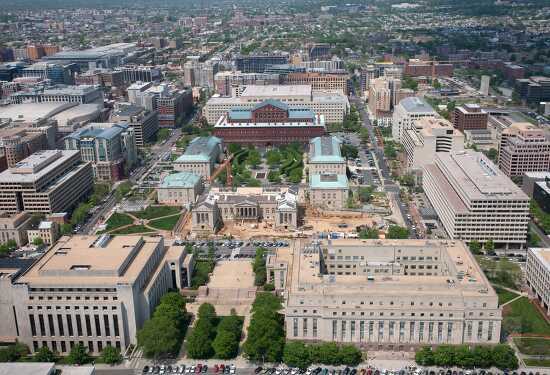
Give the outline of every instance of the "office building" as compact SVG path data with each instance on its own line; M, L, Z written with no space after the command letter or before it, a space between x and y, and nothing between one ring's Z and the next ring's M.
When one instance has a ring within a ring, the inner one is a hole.
M61 64L49 62L38 62L23 69L20 76L26 78L36 78L42 80L50 79L52 83L68 85L74 84L74 76L78 68L73 64Z
M161 69L157 67L152 66L138 65L129 65L115 68L115 71L120 71L122 74L123 82L127 84L131 84L137 82L147 82L160 81L162 77Z
M349 196L349 186L346 174L340 174L324 172L323 173L310 175L309 184L309 194L310 204L315 207L321 208L327 210L340 210L346 207L347 200Z
M306 72L302 73L299 72L286 74L284 80L283 80L285 84L294 85L310 85L314 91L330 92L334 92L346 95L348 94L349 79L346 71L342 74L318 72Z
M90 69L103 68L112 68L124 64L126 60L136 49L136 44L132 43L116 43L109 45L82 50L62 51L49 56L45 56L42 60L51 61L56 61L70 63L74 63L79 66L81 71L85 71Z
M190 87L200 87L212 89L215 87L215 77L219 69L219 62L215 60L209 60L205 62L201 62L195 59L187 61L184 65L184 85Z
M523 175L521 187L525 194L531 198L533 198L533 196L535 185L539 182L543 182L550 181L550 171L546 172L527 172Z
M91 103L103 104L104 97L101 87L97 86L88 86L84 85L80 86L72 86L59 85L26 92L17 92L10 96L10 101L15 104L18 104L32 102L39 103L64 102L84 104L93 104Z
M91 123L67 136L64 140L64 145L66 150L79 150L82 156L83 162L90 162L93 168L94 178L99 181L109 181L114 182L122 179L129 175L129 171L133 168L137 160L137 152L133 127L123 123L118 124L112 123Z
M82 343L91 355L97 355L107 346L113 346L124 352L129 346L137 344L136 335L138 330L151 315L163 294L170 290L188 285L188 277L192 271L191 255L186 254L183 246L166 248L162 237L116 236L103 235L99 236L64 236L38 260L23 272L19 269L3 272L1 313L5 316L0 325L4 337L14 338L28 346L34 354L42 346L66 356L76 344Z
M76 150L65 151L57 150L46 150L37 152L19 162L13 167L0 173L0 211L14 213L22 211L46 214L69 211L73 208L89 194L93 187L93 173L91 164L82 162L80 152Z
M514 89L520 98L529 104L537 104L546 101L550 101L550 77L538 76L531 76L533 77L526 78L516 79Z
M239 56L235 59L234 63L236 70L245 73L264 73L266 67L270 65L281 64L288 64L288 56L276 55L251 55L249 56Z
M379 73L378 69L374 66L372 64L361 69L360 76L360 82L361 92L364 93L369 91L370 86L370 82L379 77Z
M545 178L544 181L538 181L534 183L532 196L534 203L535 201L544 213L550 214L550 179Z
M249 85L278 85L282 82L279 74L255 73L243 73L239 72L223 71L215 74L214 80L215 92L221 96L240 96L244 88Z
M310 60L320 60L329 59L331 55L331 49L330 44L326 43L316 43L311 46L308 51L308 55Z
M98 85L103 87L112 88L120 88L125 87L125 84L123 72L118 70L114 70L100 68L100 69L89 70L75 76L74 80L76 85Z
M0 244L4 244L13 239L19 248L27 243L27 230L31 229L34 221L31 215L25 212L19 212L14 214L0 213Z
M223 155L223 144L221 139L214 136L208 137L197 137L192 140L187 147L184 153L173 162L174 170L179 171L185 171L193 173L205 179L209 179L214 170L214 165L220 161Z
M147 144L155 141L157 132L159 127L158 117L158 113L155 111L148 110L142 107L127 103L117 103L111 114L110 119L111 122L124 123L130 126L134 130L135 142L137 147L143 147Z
M192 210L192 231L197 234L204 235L215 233L223 227L224 223L233 222L252 224L263 222L272 224L274 228L284 231L290 229L296 229L299 221L298 192L294 186L286 188L238 188L232 192L225 189L213 189L201 196Z
M468 242L476 240L483 243L491 239L497 247L503 247L515 249L523 249L526 241L529 217L529 197L518 187L482 153L468 150L462 152L436 153L434 164L427 164L423 171L423 185L424 191L439 217L449 237L454 240L463 240Z
M408 97L400 101L395 108L392 117L392 137L397 142L402 142L403 132L414 128L414 122L422 118L434 118L439 117L437 113L423 98L417 97Z
M290 109L286 103L274 100L267 100L258 104L251 109L234 108L220 118L214 127L213 134L228 143L250 144L255 145L276 145L287 144L295 142L308 143L312 138L324 135L326 130L323 116L317 115L310 110L304 109Z
M163 177L157 189L158 202L164 204L182 206L190 205L195 203L198 196L202 193L203 187L203 183L200 176L191 172L183 171L182 172L172 173Z
M239 97L213 97L209 99L204 108L203 113L209 125L214 125L223 116L234 108L251 109L260 103L269 100L279 101L287 104L289 109L304 109L313 111L317 115L323 115L327 124L334 123L342 123L349 109L349 102L346 95L335 93L328 93L314 92L311 86L305 85L252 85L246 86Z
M341 148L342 140L334 136L324 136L314 138L309 142L308 167L310 177L315 174L331 173L336 174L346 175L346 161L341 154Z
M483 129L487 128L488 117L488 113L482 110L478 104L465 104L462 106L457 106L454 110L451 116L451 121L454 127L463 132L464 130Z
M404 147L406 158L406 168L409 170L421 170L425 165L433 163L436 153L445 152L457 152L464 149L464 136L460 131L456 130L450 122L442 118L428 117L423 117L413 122L413 127L408 129L403 132L402 143Z
M527 254L527 259L525 272L527 284L531 289L535 295L537 300L549 316L550 314L550 249L546 248L529 248Z
M509 127L502 131L499 145L498 166L508 177L512 177L521 176L528 172L544 172L550 170L550 142L546 137L544 130L529 123L522 122L518 123L514 123Z
M55 243L60 236L60 230L58 222L46 221L41 221L36 228L30 228L27 231L28 242L32 244L39 237L42 243L49 246Z
M490 76L484 75L481 76L480 89L480 93L485 96L487 96L489 95L490 83Z
M289 254L281 252L267 256L268 282L273 282L278 290L282 284L286 294L284 309L287 339L320 342L350 343L363 346L370 350L410 351L424 345L499 344L502 316L497 295L465 244L459 241L417 240L360 240L342 239L312 243L299 242L300 248Z
M383 76L379 78L372 80L369 85L368 107L369 111L380 124L385 125L391 125L392 119L391 117L394 107L398 105L400 101L409 96L414 96L414 92L407 90L401 88L401 80Z
M444 64L411 59L408 63L405 64L404 71L403 73L408 76L414 77L425 76L437 76L435 77L444 76L450 77L454 75L453 74L454 68L452 64Z

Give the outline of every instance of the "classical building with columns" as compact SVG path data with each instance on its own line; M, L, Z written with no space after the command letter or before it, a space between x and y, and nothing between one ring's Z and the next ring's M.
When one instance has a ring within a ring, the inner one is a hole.
M64 236L40 258L31 265L24 265L0 261L0 313L4 317L0 322L0 335L8 342L19 341L28 345L33 353L43 346L66 356L74 345L82 343L92 355L98 355L107 346L117 347L123 352L130 345L137 345L136 336L137 331L151 315L163 294L170 290L189 286L193 265L193 255L185 253L184 246L165 247L163 237L125 236Z
M497 295L464 243L460 241L420 240L359 240L343 239L309 243L305 241L295 246L294 254L288 259L270 259L267 263L269 278L278 277L278 282L271 280L279 291L286 291L285 314L287 339L352 343L371 349L408 350L423 345L460 344L491 344L499 342L502 316Z
M201 197L192 211L192 230L197 233L204 234L214 233L222 227L224 222L233 221L256 223L263 221L270 223L276 228L285 229L296 229L300 222L298 212L298 192L296 187L286 187L284 188L239 188L232 190L213 188Z

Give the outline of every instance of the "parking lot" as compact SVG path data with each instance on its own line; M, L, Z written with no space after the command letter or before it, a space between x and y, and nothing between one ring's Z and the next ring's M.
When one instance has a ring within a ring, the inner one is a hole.
M211 247L213 247L216 259L252 258L255 256L257 248L262 247L268 249L274 249L289 246L289 242L281 240L259 240L249 241L237 240L215 241L189 241L175 240L173 244L177 246L185 246L190 243L194 251L203 256L207 256Z

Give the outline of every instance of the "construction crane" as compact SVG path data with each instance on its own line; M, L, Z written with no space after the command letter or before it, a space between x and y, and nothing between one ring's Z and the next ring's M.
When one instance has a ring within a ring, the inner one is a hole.
M225 170L226 172L226 186L232 186L233 179L232 172L232 168L231 163L233 159L234 155L232 154L227 157L226 158L208 179L209 184L210 183L216 179L219 174Z

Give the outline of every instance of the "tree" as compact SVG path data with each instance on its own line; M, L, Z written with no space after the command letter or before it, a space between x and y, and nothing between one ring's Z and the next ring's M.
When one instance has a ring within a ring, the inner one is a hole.
M388 229L388 234L387 232L386 238L391 239L404 239L408 238L409 234L409 230L407 228L396 225L390 225Z
M42 246L44 243L43 239L40 237L35 237L33 240L33 245L38 246Z
M268 173L267 177L269 182L274 183L281 183L281 179L279 171L274 170L270 170Z
M214 350L212 346L212 341L208 333L210 329L205 327L207 327L207 323L203 323L202 325L196 327L188 338L187 341L187 353L191 358L196 359L205 359L210 358L214 354Z
M290 173L289 177L289 181L292 183L300 183L302 179L302 172L301 168L294 168Z
M424 366L433 366L434 364L434 359L433 352L431 348L432 347L425 346L427 347L424 347L415 354L415 360L419 365Z
M214 350L216 358L223 359L230 359L235 357L238 353L238 347L239 339L232 332L223 330L219 332L216 337L212 343L212 347Z
M73 346L67 358L68 363L75 365L81 365L86 363L90 361L90 357L88 354L87 350L84 346L83 344L79 343L77 345Z
M162 128L160 129L159 129L156 136L157 138L157 142L161 142L166 140L170 137L171 131L170 129L166 128Z
M493 252L495 248L495 246L493 240L489 239L491 240L486 241L484 245L485 250L488 252Z
M138 331L137 337L138 343L143 349L144 355L151 358L158 358L165 355L176 353L179 348L180 338L180 332L175 322L167 317L163 316L158 316L145 322L142 329Z
M202 304L201 304L198 310L198 318L200 319L204 319L212 321L217 317L215 309L213 305L209 303L204 303Z
M327 342L319 345L318 355L319 357L315 359L315 363L324 363L322 364L337 366L341 364L341 358L339 354L339 348L336 343L331 342Z
M359 233L359 238L364 239L377 239L379 238L379 234L377 229L373 228L365 228L367 229L362 229Z
M121 354L119 349L110 345L108 345L102 350L101 355L102 362L113 365L121 362L123 358Z
M367 203L371 201L373 197L374 187L370 186L366 186L368 187L360 187L358 190L358 194L359 200L363 203Z
M341 147L341 152L342 156L346 158L350 158L354 159L358 157L358 150L355 146L347 144L343 144Z
M436 350L433 355L435 365L440 366L445 366L443 367L451 366L455 363L454 348L448 345L440 345Z
M246 160L247 164L249 165L254 169L258 167L258 166L261 162L261 156L259 152L255 149L253 149L249 151L248 156Z
M518 367L518 361L514 351L510 346L504 344L500 344L493 347L492 354L492 361L495 366L502 370L507 369L512 370L516 370Z
M356 367L362 360L362 354L360 350L356 346L347 344L349 345L344 345L340 348L339 352L340 362L344 365Z
M33 359L37 362L54 362L56 361L56 357L54 353L46 346L42 346L35 354Z
M479 254L481 250L481 246L480 242L476 240L472 240L469 244L469 248L473 255L474 254Z
M267 164L271 167L273 167L277 165L281 162L281 154L279 151L275 150L268 150L266 154L266 160Z
M125 181L118 185L115 191L115 196L117 200L118 201L119 201L130 192L132 187L132 183L129 181Z
M60 231L61 235L67 235L71 234L72 230L73 229L71 224L67 223L62 223L60 227Z
M24 344L17 342L16 343L7 347L0 349L0 362L14 362L20 359L20 358L28 355L29 351L28 347Z
M292 341L294 342L289 342L285 345L284 350L283 359L286 364L291 367L296 367L303 370L307 368L312 363L309 350L303 342L297 341Z
M241 150L243 148L238 144L236 144L232 143L227 146L229 153L234 154Z

